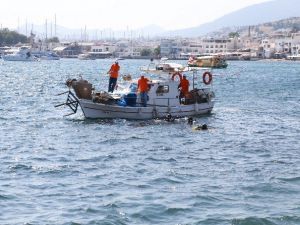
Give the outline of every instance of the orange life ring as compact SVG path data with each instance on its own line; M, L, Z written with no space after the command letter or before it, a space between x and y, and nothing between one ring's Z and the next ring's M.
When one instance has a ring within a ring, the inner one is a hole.
M209 85L212 81L212 74L209 72L204 72L203 75L202 79L203 77L203 83L207 85ZM208 76L208 81L207 79Z
M177 72L173 74L171 79L174 81L175 76L179 76L181 82L182 78L182 74L179 72Z

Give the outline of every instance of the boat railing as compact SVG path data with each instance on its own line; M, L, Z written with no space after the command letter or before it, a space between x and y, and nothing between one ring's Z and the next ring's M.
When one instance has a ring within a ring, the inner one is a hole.
M79 105L79 101L77 97L73 94L71 90L69 90L69 91L58 94L57 95L57 96L68 93L67 99L66 102L61 104L55 105L55 107L58 107L66 105L67 106L74 112L63 116L68 116L72 115L76 113Z

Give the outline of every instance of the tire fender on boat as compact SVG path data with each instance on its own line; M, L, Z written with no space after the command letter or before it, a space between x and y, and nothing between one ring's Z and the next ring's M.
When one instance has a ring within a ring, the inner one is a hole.
M181 82L182 78L182 74L179 72L175 72L172 76L171 80L172 78L173 82L175 78L177 75L180 79Z
M207 85L209 85L212 81L212 74L211 73L207 71L208 72L204 72L203 75L202 79L203 77L203 83Z

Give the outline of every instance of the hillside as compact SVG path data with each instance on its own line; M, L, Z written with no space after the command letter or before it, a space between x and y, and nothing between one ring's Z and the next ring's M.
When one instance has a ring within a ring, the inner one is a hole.
M199 26L191 28L173 31L165 33L165 35L170 36L177 36L192 37L204 35L211 32L218 30L225 27L247 26L255 24L259 24L266 23L270 21L275 21L287 18L296 17L300 17L300 10L299 12L300 4L300 0L274 0L272 1L263 3L250 6L234 12L224 16L210 23L203 24Z
M237 32L242 36L247 36L249 32L249 26L250 28L250 32L252 36L257 36L262 37L271 35L275 33L280 34L278 33L282 33L286 34L290 32L296 32L300 31L300 17L293 17L291 18L285 19L272 22L269 22L256 25L247 26L243 26L237 27L238 26L230 27L225 27L216 31L209 33L208 34L209 37L228 37L229 32Z

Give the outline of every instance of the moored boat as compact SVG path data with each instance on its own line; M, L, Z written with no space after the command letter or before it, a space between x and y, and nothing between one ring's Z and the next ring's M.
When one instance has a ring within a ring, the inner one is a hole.
M6 52L2 57L4 61L38 61L38 58L33 55L32 54L29 48L24 46L19 48L10 50L10 52Z
M60 60L60 58L57 54L52 51L32 51L32 55L42 60Z
M191 67L196 67L215 68L227 68L228 65L224 57L220 55L209 55L205 56L195 57L190 57L188 61L188 66Z
M289 60L298 61L300 60L300 54L296 55L287 56L288 61Z
M82 53L84 54L79 54L78 57L79 60L94 60L97 58L95 56L89 53Z
M148 66L145 66L140 68L143 72L150 73L158 74L167 73L181 72L185 72L189 71L189 68L177 63L171 62L169 62L167 58L163 58L158 62L154 62L152 59Z

